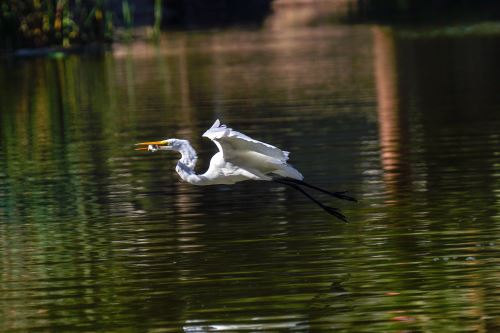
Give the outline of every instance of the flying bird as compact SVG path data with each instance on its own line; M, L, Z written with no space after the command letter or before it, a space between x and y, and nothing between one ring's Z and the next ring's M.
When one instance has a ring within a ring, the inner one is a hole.
M287 162L289 158L289 153L269 144L253 139L222 124L218 120L202 135L213 141L219 150L211 159L208 170L202 174L197 174L194 170L197 160L197 153L187 140L173 138L165 140L139 143L135 146L141 146L135 150L145 150L154 152L162 150L170 150L179 152L181 157L176 166L176 171L184 181L194 185L232 184L247 180L270 181L289 186L298 191L327 212L343 221L347 221L346 217L341 213L340 209L331 207L324 204L305 191L304 187L341 199L352 201L357 201L353 197L346 195L346 192L331 192L303 181L303 175Z

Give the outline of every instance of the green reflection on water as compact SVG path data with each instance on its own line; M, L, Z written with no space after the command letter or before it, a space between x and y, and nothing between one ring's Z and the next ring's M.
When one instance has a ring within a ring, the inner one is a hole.
M227 32L171 35L157 49L140 43L100 58L80 57L52 60L14 61L0 73L1 108L0 117L0 321L5 331L213 331L399 331L493 331L500 326L498 298L499 164L497 66L498 43L493 39L438 41L405 39L389 30L365 27L325 27L283 32ZM206 165L215 148L199 136L215 117L252 136L292 151L292 161L310 181L334 189L348 189L362 201L356 206L337 202L353 222L342 225L303 200L299 193L261 183L201 188L179 183L173 169L177 156L134 152L133 142L168 137L189 138L200 151L200 165Z

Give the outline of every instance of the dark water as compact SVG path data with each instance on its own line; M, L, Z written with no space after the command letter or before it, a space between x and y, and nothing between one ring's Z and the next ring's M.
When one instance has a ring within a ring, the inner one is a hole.
M98 57L72 56L62 59L14 60L3 64L0 75L0 332L333 332L500 332L500 79L500 38L494 35L434 36L407 34L376 27L333 26L271 31L238 31L165 35L160 48L141 43ZM348 225L330 217L293 190L266 183L244 183L231 186L197 187L180 183L174 169L177 155L136 152L132 144L145 140L179 137L190 139L200 154L199 170L203 172L216 146L199 136L217 118L246 134L292 151L291 160L310 182L336 190L349 190L360 203L334 202L352 220Z

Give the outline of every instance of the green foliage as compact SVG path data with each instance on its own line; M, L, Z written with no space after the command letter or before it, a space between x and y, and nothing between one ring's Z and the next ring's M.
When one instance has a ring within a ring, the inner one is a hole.
M26 0L4 0L1 5L0 18L0 43L0 47L11 49L26 47L40 47L56 45L66 47L76 43L83 44L96 41L103 42L109 40L113 27L111 19L111 13L107 12L105 6L106 0Z
M131 30L133 26L133 8L130 4L128 0L123 0L122 3L122 13L125 26L127 30L126 32L126 36L127 40L131 40L132 36Z
M153 31L153 35L155 39L159 37L160 27L161 29L162 11L162 0L155 0L154 13L154 18L155 18L154 22Z

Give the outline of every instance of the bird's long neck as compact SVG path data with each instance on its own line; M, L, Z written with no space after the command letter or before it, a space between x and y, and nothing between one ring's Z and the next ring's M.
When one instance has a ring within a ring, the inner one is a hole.
M181 158L178 162L176 167L176 171L184 181L188 182L195 185L202 185L204 182L204 178L196 174L194 170L197 160L197 155L194 149L186 139L178 151L182 154Z

